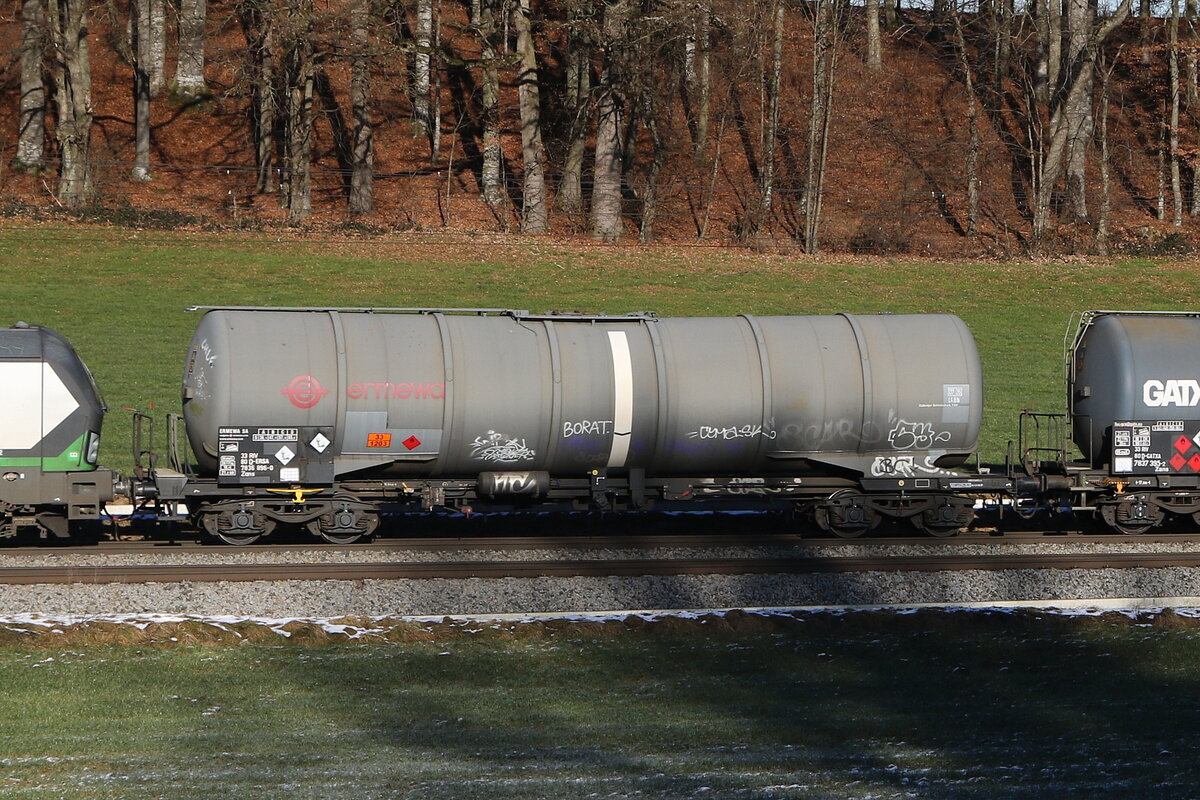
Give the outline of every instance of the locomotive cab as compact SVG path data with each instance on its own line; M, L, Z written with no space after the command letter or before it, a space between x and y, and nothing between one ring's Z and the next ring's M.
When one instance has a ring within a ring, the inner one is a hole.
M42 535L67 536L70 520L99 520L101 505L112 496L112 472L97 468L101 427L105 410L90 372L65 338L48 328L19 323L0 332L0 536L14 536L24 528L38 529Z

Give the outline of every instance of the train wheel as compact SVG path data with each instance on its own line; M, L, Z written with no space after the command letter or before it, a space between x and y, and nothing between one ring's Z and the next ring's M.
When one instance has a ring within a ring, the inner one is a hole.
M877 526L882 519L878 513L866 505L865 498L859 493L847 490L833 494L829 499L816 507L814 517L820 528L841 538L849 539L859 537Z
M1141 535L1159 525L1165 517L1165 511L1151 503L1145 495L1133 495L1117 501L1098 503L1102 518L1108 526L1126 535Z
M248 511L223 511L219 512L204 512L201 517L202 524L206 532L230 545L245 546L253 544L262 537L270 534L276 527L275 521L254 514Z
M972 505L964 502L954 502L947 500L925 510L911 519L916 528L930 535L940 538L946 538L954 536L961 532L974 518L974 510Z
M339 498L334 497L334 506L329 512L307 523L308 531L330 543L342 545L351 544L373 534L379 523L379 514L354 507L348 503L338 504Z

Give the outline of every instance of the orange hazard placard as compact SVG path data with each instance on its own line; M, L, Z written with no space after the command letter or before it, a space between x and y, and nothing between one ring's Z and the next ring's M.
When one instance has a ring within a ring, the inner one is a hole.
M390 448L393 435L383 433L368 434L367 447L372 448Z

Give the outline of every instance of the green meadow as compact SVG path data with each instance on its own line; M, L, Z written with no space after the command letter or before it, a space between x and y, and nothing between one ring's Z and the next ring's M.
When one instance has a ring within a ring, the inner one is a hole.
M574 800L583 798L741 800L820 798L923 798L935 800L1195 798L1200 788L1195 752L1200 745L1200 637L1190 621L1176 617L1131 621L975 613L804 615L762 621L738 614L695 622L506 625L464 623L420 626L421 639L319 645L263 642L238 646L186 643L188 624L119 648L77 641L71 630L31 637L24 647L0 644L0 795L9 800L97 798L195 800L383 800Z

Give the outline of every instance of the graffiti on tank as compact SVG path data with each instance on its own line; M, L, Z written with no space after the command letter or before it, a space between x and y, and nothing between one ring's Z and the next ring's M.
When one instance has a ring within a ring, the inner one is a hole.
M700 426L699 430L688 433L687 438L707 440L730 440L764 438L768 440L774 440L778 433L773 430L764 430L763 425L743 425L741 426Z
M848 419L828 420L808 425L788 424L781 432L782 439L789 444L789 449L800 450L842 449L858 444L860 421L856 422Z
M496 473L493 478L495 492L506 494L537 494L539 490L537 479L532 473L523 472Z
M871 476L876 477L912 477L930 475L952 475L956 473L933 466L932 457L927 457L919 464L913 456L879 456L874 459L871 468Z
M903 419L899 419L888 435L888 442L894 449L899 450L930 449L940 443L950 441L952 437L951 433L944 431L936 431L931 424L924 422L909 422Z
M210 367L214 366L217 356L207 339L203 339L200 343L199 348L203 355L205 363Z
M784 494L784 489L780 487L754 486L727 486L725 487L699 487L694 490L696 494L703 495L734 496L763 496Z
M522 461L532 459L536 453L528 447L524 438L511 437L504 434L489 430L486 435L476 437L471 444L471 455L475 459L491 463L506 463Z
M581 435L585 436L608 435L613 432L613 420L582 420L578 421L563 421L563 439Z

